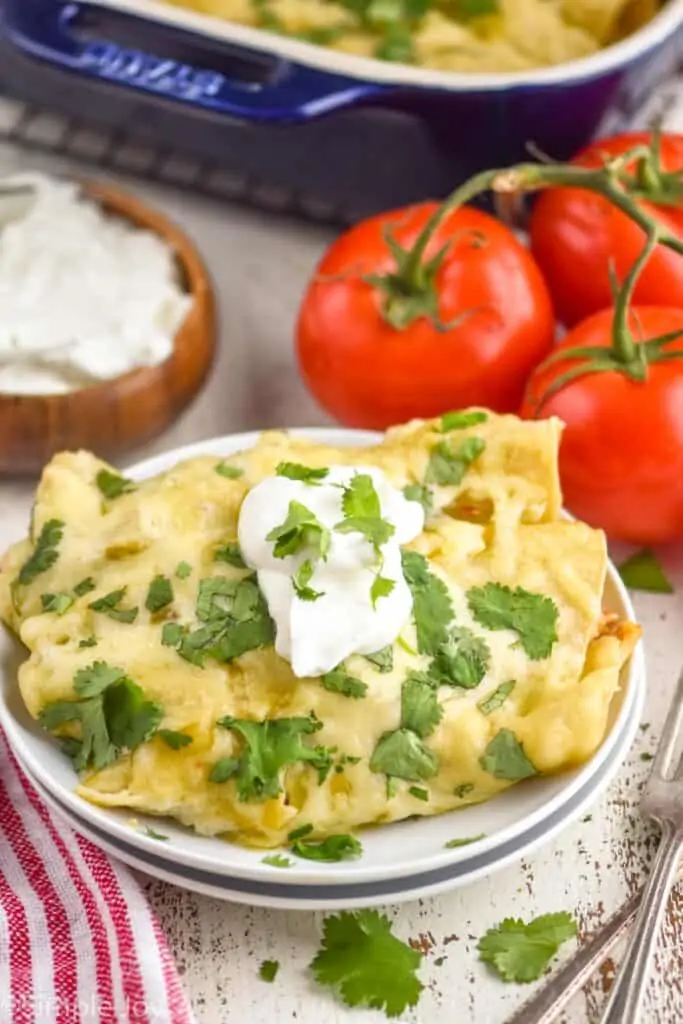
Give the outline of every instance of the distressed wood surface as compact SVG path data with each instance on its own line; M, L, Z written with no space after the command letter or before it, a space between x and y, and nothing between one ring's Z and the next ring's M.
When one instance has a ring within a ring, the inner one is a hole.
M671 549L660 554L680 592L672 596L635 595L636 609L645 629L649 694L643 725L627 763L605 796L591 808L591 820L575 824L535 855L463 890L389 910L397 932L425 952L422 974L427 986L417 1011L404 1019L426 1024L501 1024L529 993L529 988L499 983L476 959L476 941L485 929L509 915L526 917L563 908L577 914L583 935L591 931L641 885L657 841L655 831L641 820L638 810L639 790L650 766L641 757L654 749L683 656L683 551ZM135 185L142 196L165 208L195 239L215 278L223 327L218 360L211 381L193 407L155 443L133 455L133 459L187 442L237 430L286 425L319 425L327 422L300 383L292 355L291 334L300 292L330 234L324 230L163 190ZM152 879L140 878L169 938L200 1024L278 1024L289 1021L317 1024L384 1021L381 1014L349 1011L311 983L306 969L318 946L322 914L256 910L196 896ZM678 1024L683 1018L683 892L671 902L642 1024ZM0 543L3 547L25 531L32 493L30 484L0 480ZM615 964L609 963L573 1003L561 1024L589 1024L597 1019ZM263 959L278 959L283 966L274 985L265 985L256 975ZM25 160L13 149L0 150L0 171L26 167ZM32 159L29 166L68 171L56 161Z

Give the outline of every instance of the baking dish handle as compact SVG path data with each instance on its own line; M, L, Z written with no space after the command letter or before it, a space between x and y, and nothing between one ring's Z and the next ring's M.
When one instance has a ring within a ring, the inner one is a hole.
M250 121L295 122L307 121L334 110L354 105L383 91L382 86L331 73L273 57L274 71L266 81L236 81L221 72L163 57L98 38L82 40L74 29L76 20L90 5L59 0L3 0L3 33L21 52L65 69L215 112ZM248 60L253 51L241 51ZM186 31L174 30L188 39Z

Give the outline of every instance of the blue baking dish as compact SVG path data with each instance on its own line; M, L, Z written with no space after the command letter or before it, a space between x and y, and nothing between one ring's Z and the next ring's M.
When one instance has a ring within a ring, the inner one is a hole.
M683 51L683 0L670 0L650 23L627 39L592 56L563 65L514 74L467 74L435 71L349 55L149 0L91 0L87 3L58 0L3 0L5 36L20 52L80 77L104 81L178 104L188 111L205 112L250 124L301 125L346 109L374 107L409 113L425 120L443 152L457 156L460 177L484 166L508 163L525 157L530 143L556 158L567 158L594 135L606 113L615 105L635 108L679 64Z

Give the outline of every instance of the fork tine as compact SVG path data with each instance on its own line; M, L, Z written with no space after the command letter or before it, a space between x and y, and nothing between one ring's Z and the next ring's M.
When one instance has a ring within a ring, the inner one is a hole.
M680 733L683 721L683 669L678 680L676 691L668 711L663 730L655 756L652 767L651 777L667 778L673 753Z

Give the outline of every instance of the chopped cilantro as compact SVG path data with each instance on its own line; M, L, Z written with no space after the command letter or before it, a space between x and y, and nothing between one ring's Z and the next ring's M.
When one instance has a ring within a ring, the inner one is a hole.
M582 823L588 823L592 821L593 817L593 815L589 813L590 814L587 814L581 819Z
M413 616L416 626L418 649L420 653L436 655L448 637L448 627L453 617L453 609L447 587L439 578L430 571L428 561L421 555L415 551L402 550L402 564L403 572L413 597Z
M395 587L395 581L377 574L371 586L370 596L373 609L375 608L377 603L381 598L389 596L393 591Z
M494 630L512 629L520 635L516 645L520 645L531 660L541 660L548 657L557 638L558 609L552 599L544 595L530 592L520 587L513 589L497 583L489 583L482 587L470 589L466 594L470 611L476 620L487 629Z
M648 592L670 594L674 592L674 588L664 571L653 551L646 548L634 554L619 566L618 570L625 585L631 589Z
M462 783L455 787L453 793L456 797L461 799L463 798L474 790L474 784L470 782L465 782L467 783Z
M247 568L242 555L238 542L231 542L219 547L214 554L214 561L219 562L224 562L236 568Z
M174 596L172 585L170 580L166 577L162 575L156 575L150 583L145 603L146 609L152 613L158 612L173 602Z
M429 792L424 788L415 786L411 786L408 791L412 796L424 802L429 802Z
M185 733L178 731L167 729L160 729L157 734L167 746L174 750L178 750L184 748L192 743L192 737Z
M136 484L117 473L106 469L101 469L96 476L96 484L101 493L106 499L111 500L136 490Z
M83 596L96 588L96 584L92 576L84 579L73 588L74 594L79 597Z
M399 1016L404 1010L417 1005L423 986L416 973L420 965L422 954L394 936L388 918L373 910L364 910L357 912L345 912L324 918L322 946L310 966L318 983L335 988L348 1006L384 1010L388 1017Z
M314 566L310 560L305 560L294 574L292 578L292 584L297 597L303 601L312 602L324 596L324 592L318 591L309 586L309 584L314 572Z
M212 767L209 774L209 781L218 784L224 783L228 781L236 775L241 764L237 758L230 757L226 757L218 760Z
M169 841L169 836L156 831L149 827L145 827L143 834L149 838L159 841Z
M59 616L63 615L74 603L74 598L70 595L66 593L45 593L41 595L41 604L44 612L53 612Z
M245 801L262 801L278 796L282 789L280 776L283 769L297 763L309 763L320 772L328 770L331 765L330 755L324 748L308 746L303 741L303 737L321 729L321 723L313 716L272 719L259 722L239 719L228 716L217 722L223 727L238 733L243 737L243 748L236 775L239 799Z
M474 437L467 437L455 451L447 441L440 442L432 448L425 476L425 483L434 483L444 486L459 485L469 467L483 451L486 445L482 438Z
M291 831L287 837L289 841L300 839L310 834L313 830L313 824L305 824Z
M379 740L370 760L370 771L411 781L424 781L438 774L438 759L435 753L428 748L417 734L410 729L402 728L395 731L385 733Z
M380 673L390 673L393 669L393 647L389 645L372 654L364 655L365 659L375 666Z
M274 960L267 960L262 962L259 968L259 978L265 982L272 983L275 979L280 967L279 962Z
M384 544L394 535L395 529L391 523L382 518L380 500L370 475L356 473L348 485L343 487L342 508L344 519L334 527L335 531L342 533L359 532L373 547L378 555L382 544Z
M443 432L448 432L453 430L466 428L486 422L488 418L488 414L480 411L453 411L443 414L440 420L439 429Z
M525 983L534 981L542 976L563 943L576 935L577 927L571 915L565 912L541 915L527 924L519 919L506 918L497 927L489 929L479 941L478 948L481 960L490 964L504 981Z
M272 854L274 855L269 855L262 858L262 863L278 868L288 868L293 866L294 862L289 858L280 854Z
M644 762L650 762L654 759L654 755L648 752L642 752L640 755L640 760Z
M138 614L138 608L121 609L117 607L124 598L126 591L126 586L111 592L104 596L90 603L88 607L95 611L104 613L109 617L117 621L130 624L135 620Z
M37 576L51 568L56 562L58 558L58 546L63 537L64 523L56 519L51 519L44 524L36 542L32 553L20 569L16 581L19 585L27 585Z
M312 511L293 499L289 504L287 517L280 525L273 528L266 536L266 540L274 543L273 555L277 558L284 558L306 548L310 549L311 554L326 559L330 544L330 530L320 522Z
M429 677L419 673L412 673L403 681L401 696L401 728L413 730L419 736L424 738L431 734L443 717L443 710L438 701L435 687Z
M484 677L490 661L490 650L486 642L468 629L463 627L453 627L450 632L446 641L439 649L432 664L432 670L438 679L439 683L469 689L476 687Z
M536 769L525 753L522 745L513 732L508 729L500 729L488 744L479 762L483 770L497 778L512 781L518 781L538 774Z
M183 580L189 577L192 571L192 566L186 561L180 561L177 566L175 572L176 577Z
M78 645L81 649L87 648L91 648L97 646L97 640L95 636L91 636L80 641Z
M240 479L244 474L244 469L234 466L229 465L224 462L220 462L214 467L215 473L228 479Z
M362 845L353 835L331 835L321 841L308 841L300 839L295 841L292 846L292 852L299 857L310 860L325 862L338 862L343 860L354 859L362 855Z
M174 622L167 622L163 624L162 633L162 645L176 647L182 640L186 634L186 630L179 624Z
M162 644L175 647L179 655L191 663L201 667L208 656L225 663L249 651L272 643L274 638L274 626L270 618L265 600L253 576L231 581L223 576L204 578L200 581L195 612L202 625L193 631L176 623L165 623L162 633Z
M444 844L445 848L456 848L476 842L477 842L485 838L485 834L480 834L475 836L452 839Z
M430 516L433 506L433 494L430 488L425 485L414 483L406 486L403 490L403 494L406 499L410 501L415 501L421 504L423 508L425 516Z
M329 475L329 469L325 468L311 468L298 463L288 462L281 462L276 468L276 475L297 481L300 481L312 486L316 486Z
M502 706L514 689L516 684L516 680L511 680L498 686L489 696L478 703L477 706L484 715L488 715Z
M154 735L164 711L158 704L145 700L143 689L127 677L123 669L112 667L103 662L96 662L87 668L78 671L74 679L74 691L79 699L72 701L58 701L47 704L39 714L39 722L50 732L67 723L78 722L81 728L80 740L70 738L68 749L77 770L100 770L112 762L125 750L133 750Z
M331 692L335 692L351 698L361 698L365 696L367 691L367 684L349 674L341 668L339 668L324 674L321 678L321 683L325 689Z
M458 0L458 11L464 18L475 17L499 13L500 8L500 0Z

